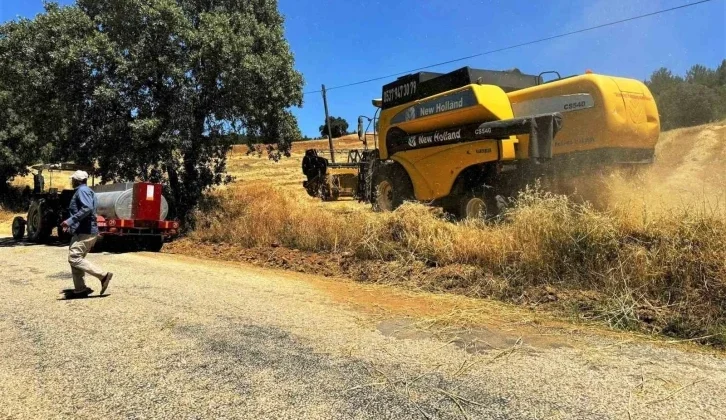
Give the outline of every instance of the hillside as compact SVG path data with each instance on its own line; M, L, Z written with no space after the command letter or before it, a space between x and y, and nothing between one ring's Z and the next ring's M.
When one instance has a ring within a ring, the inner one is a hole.
M291 148L291 153L303 153L309 149L329 150L329 143L327 139L316 139L314 140L309 140L293 142ZM363 144L359 140L357 134L348 135L333 139L333 143L336 150L357 149L363 148ZM248 150L248 146L244 145L235 145L233 148L233 153L238 154L246 154ZM373 134L366 134L366 139L371 146L374 138Z
M355 149L364 148L360 141L357 134L352 134L333 139L335 149ZM295 142L292 146L292 151L301 153L308 149L329 149L329 144L327 139L323 139L319 140L314 140ZM373 134L366 134L366 138L369 146L373 145Z

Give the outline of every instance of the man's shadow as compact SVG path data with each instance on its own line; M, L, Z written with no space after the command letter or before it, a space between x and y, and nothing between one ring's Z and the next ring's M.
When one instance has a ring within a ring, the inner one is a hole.
M22 247L41 246L61 247L65 247L69 246L69 241L63 241L55 237L48 238L48 240L42 243L37 243L25 240L18 241L11 237L5 238L0 238L0 248Z
M0 248L27 247L70 247L70 241L61 239L57 237L53 236L48 238L42 243L31 242L25 238L22 240L18 241L11 237L0 238ZM100 239L88 253L94 254L101 253L120 254L133 253L142 250L132 242L107 243L105 239Z
M64 301L79 300L90 299L105 298L109 296L109 294L99 295L91 295L93 292L86 294L74 294L75 289L65 289L60 292L64 296L56 300L60 301Z

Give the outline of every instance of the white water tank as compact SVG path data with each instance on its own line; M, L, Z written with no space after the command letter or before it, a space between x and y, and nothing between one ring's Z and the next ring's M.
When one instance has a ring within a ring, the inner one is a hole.
M107 219L132 219L133 193L133 189L127 189L123 191L101 192L96 192L97 206L97 214ZM162 195L161 200L160 219L165 220L168 214L169 209L167 200Z
M108 219L131 219L132 214L133 194L133 190L129 189L124 191L109 192L103 193L96 193L97 205L97 214Z

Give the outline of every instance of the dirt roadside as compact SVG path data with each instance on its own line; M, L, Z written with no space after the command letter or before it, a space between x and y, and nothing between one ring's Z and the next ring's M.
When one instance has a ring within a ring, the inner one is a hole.
M474 265L460 264L451 264L444 266L432 266L420 261L401 261L365 260L356 258L350 253L343 252L331 253L302 251L281 246L245 248L234 244L201 242L188 238L182 238L165 245L163 252L175 255L207 259L211 261L244 263L267 269L278 269L328 278L348 279L363 285L387 285L406 290L430 292L436 296L465 297L476 306L483 299L505 303L496 309L494 316L486 318L473 316L470 310L452 317L450 309L442 309L446 315L443 324L454 322L458 325L489 324L501 318L503 313L515 310L518 323L523 318L531 318L534 323L546 319L550 325L555 319L567 324L569 329L597 328L600 334L622 334L623 329L616 327L608 328L608 318L602 314L602 306L609 296L597 290L583 290L550 284L531 285L512 295L496 294L496 287L490 287L489 283L496 285L502 280ZM647 334L646 340L656 342L687 342L708 347L721 337L707 334L688 337L668 336L659 329L652 312L652 307L641 305L636 308L643 321L636 325L638 334ZM377 296L372 305L379 306L387 300L385 296ZM396 311L393 306L401 305L400 300L388 309ZM712 346L723 351L723 345ZM629 333L637 331L633 327Z
M71 285L63 247L15 246L9 240L0 245L0 342L0 418L502 418L718 418L726 398L726 363L721 355L688 351L680 347L645 343L635 336L597 334L587 329L548 322L534 323L525 311L486 301L477 305L464 298L397 291L393 288L327 280L315 276L167 255L135 254L90 256L93 260L117 273L108 297L74 301L59 300L58 290ZM455 311L490 321L474 329L441 321Z

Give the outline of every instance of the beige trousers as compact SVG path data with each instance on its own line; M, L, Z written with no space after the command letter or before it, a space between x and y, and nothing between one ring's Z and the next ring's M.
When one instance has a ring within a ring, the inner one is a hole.
M77 291L83 291L87 288L83 277L86 273L101 280L108 274L84 258L92 248L98 239L98 235L85 234L73 235L69 249L68 263L70 263L75 289Z

